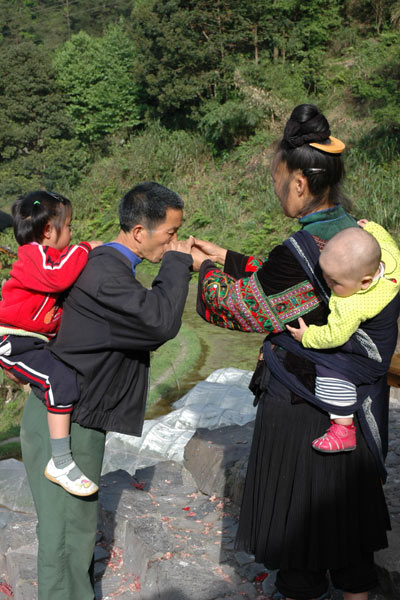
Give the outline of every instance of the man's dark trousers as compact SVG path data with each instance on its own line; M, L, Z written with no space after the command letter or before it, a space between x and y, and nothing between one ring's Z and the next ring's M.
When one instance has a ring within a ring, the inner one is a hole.
M44 476L44 469L51 456L50 440L47 422L47 411L41 401L31 392L26 403L21 425L21 436L22 454L34 500L38 518L37 535L39 544L38 555L38 600L94 600L93 582L91 577L93 556L97 526L98 494L85 498L71 495L58 485L51 482ZM75 423L71 424L71 446L74 459L84 473L98 484L100 477L104 451L105 437L104 432L82 427Z

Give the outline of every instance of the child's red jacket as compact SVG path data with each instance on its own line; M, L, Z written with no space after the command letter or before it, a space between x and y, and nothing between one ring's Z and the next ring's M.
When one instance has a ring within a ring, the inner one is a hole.
M62 309L57 303L59 295L70 287L75 281L86 264L91 246L86 241L79 244L68 246L62 250L40 245L36 243L26 244L18 248L18 258L12 267L9 280L7 280L2 289L2 300L0 304L0 324L43 334L49 337L54 337L59 328Z

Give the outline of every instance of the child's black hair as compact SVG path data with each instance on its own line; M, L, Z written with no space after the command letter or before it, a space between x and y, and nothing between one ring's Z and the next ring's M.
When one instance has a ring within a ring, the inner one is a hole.
M11 211L13 217L14 235L19 245L23 245L32 242L42 243L46 225L51 222L59 235L62 227L66 220L72 213L72 207L70 201L66 198L58 194L42 190L37 190L20 197L12 204Z

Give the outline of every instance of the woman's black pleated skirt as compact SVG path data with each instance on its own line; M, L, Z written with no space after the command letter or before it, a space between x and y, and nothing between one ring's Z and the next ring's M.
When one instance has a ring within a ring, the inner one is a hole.
M311 448L311 442L326 431L330 424L328 414L307 403L292 403L290 392L271 375L268 387L260 396L236 542L236 548L255 554L255 560L270 569L294 569L312 571L324 569L336 569L356 564L363 554L387 547L386 532L391 526L377 466L357 426L357 450L332 455L319 453Z

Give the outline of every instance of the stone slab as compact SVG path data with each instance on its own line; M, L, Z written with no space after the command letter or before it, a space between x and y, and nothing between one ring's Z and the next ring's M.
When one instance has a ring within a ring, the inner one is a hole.
M248 458L250 451L254 422L241 426L231 426L213 430L199 429L188 443L185 449L184 458L184 465L193 477L200 491L210 496L215 495L219 497L230 497L238 506L241 500Z
M388 532L389 547L376 553L375 560L379 573L380 586L383 593L391 600L398 600L400 597L400 525L394 525L391 531Z
M14 600L37 600L37 561L36 554L26 553L19 551L12 551L7 554L7 562L8 580L12 588Z
M226 498L227 494L239 502L252 435L252 424L243 427L235 426L212 431L200 430L188 446L184 465L169 460L137 471L134 477L122 470L109 473L101 479L99 522L96 555L96 596L98 600L108 600L117 596L123 600L221 600L255 599L262 594L262 585L257 582L257 574L265 569L262 565L254 565L253 556L235 552L233 544L237 527L238 506ZM12 585L16 600L36 600L36 521L35 516L0 507L0 581ZM376 554L382 590L371 595L370 600L400 600L400 523L397 511L400 485L400 411L391 408L389 479L385 489L392 518L393 531L389 533L390 548ZM5 461L15 472L14 482L18 487L23 473L19 461ZM342 600L342 596L335 592L334 600ZM9 598L0 592L0 600ZM270 588L274 580L270 578L268 582Z
M14 511L31 514L35 514L33 499L28 483L25 468L22 462L12 459L0 461L0 505Z

